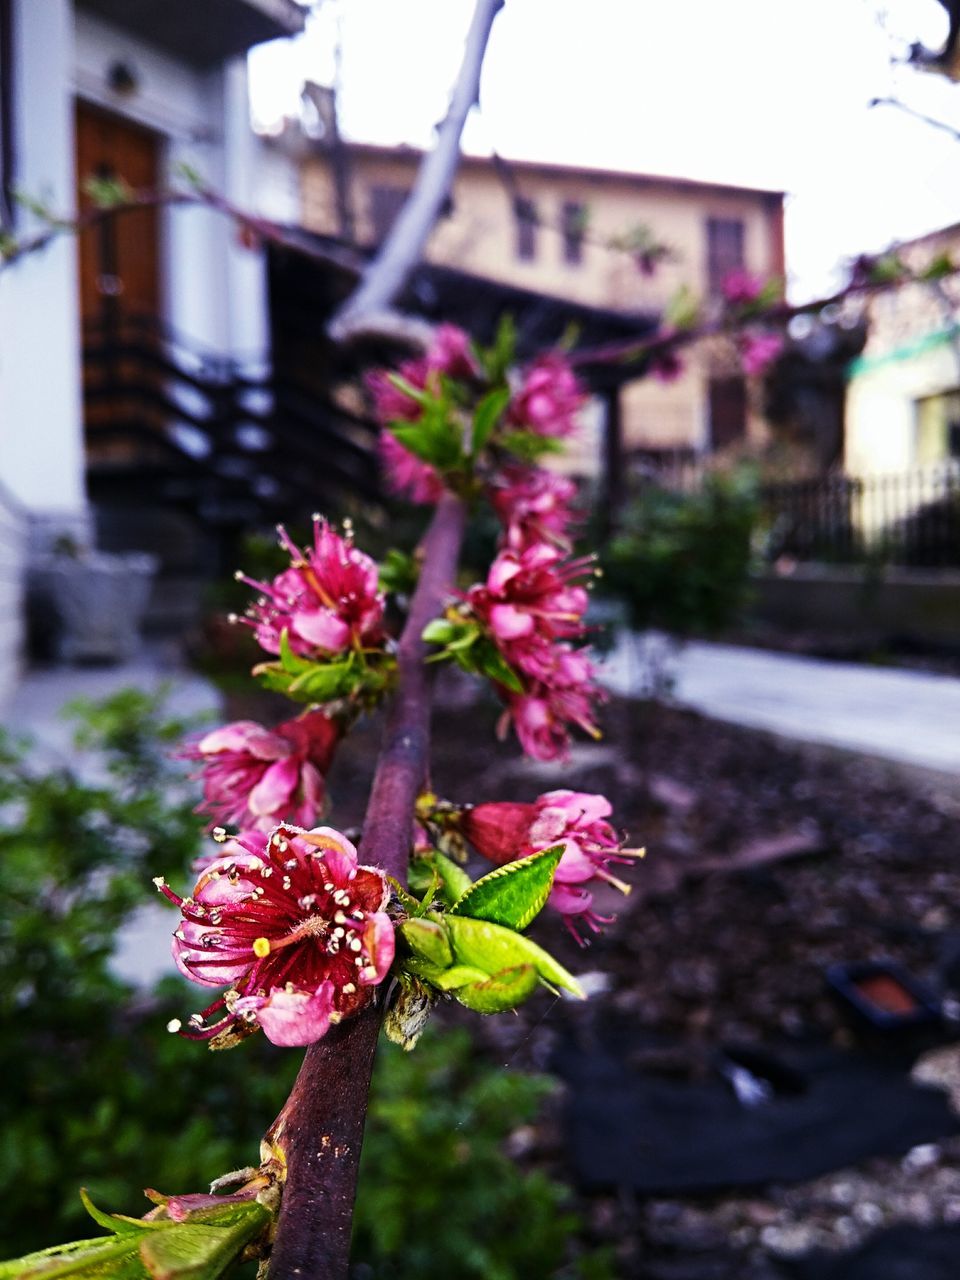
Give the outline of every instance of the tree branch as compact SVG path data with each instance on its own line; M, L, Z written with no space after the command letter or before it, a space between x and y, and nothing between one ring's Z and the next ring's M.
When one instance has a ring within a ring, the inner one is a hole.
M269 1267L269 1280L342 1280L347 1275L353 1207L369 1085L383 1009L372 1005L356 1018L335 1026L307 1051L294 1088L267 1140L284 1154L287 1172L277 1233ZM465 509L460 500L448 495L442 500L422 543L423 567L399 645L397 690L391 704L364 825L361 855L363 863L378 866L404 884L412 841L414 803L426 780L429 748L430 694L425 644L420 637L427 622L439 614L454 580L465 524Z
M390 307L412 269L421 258L426 242L450 191L459 159L461 134L469 111L478 100L480 73L492 25L505 0L478 0L466 41L465 53L446 116L438 128L436 147L423 159L412 191L375 259L367 269L359 286L333 317L328 328L329 335L336 342L348 341L371 313L383 313Z

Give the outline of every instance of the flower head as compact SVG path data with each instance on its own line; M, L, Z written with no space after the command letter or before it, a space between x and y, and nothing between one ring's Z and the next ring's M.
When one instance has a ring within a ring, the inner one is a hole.
M379 438L380 458L387 488L392 492L407 499L416 504L432 504L438 502L444 491L443 482L435 469L417 457L401 444L388 430L383 430Z
M608 820L613 810L608 800L600 795L561 790L544 793L532 805L507 802L480 804L464 814L461 829L479 853L500 865L563 844L563 853L555 873L549 903L558 910L578 941L583 941L577 927L584 926L595 932L611 918L598 915L592 908L593 896L590 887L605 881L627 894L631 887L609 873L610 863L630 861L637 854L622 849L622 842Z
M286 628L291 649L300 656L327 658L354 646L375 647L383 642L384 597L378 589L378 569L374 561L355 547L349 535L341 536L322 517L314 516L314 545L305 551L298 547L280 525L281 545L290 553L292 566L265 584L240 573L236 576L258 590L259 596L247 611L247 621L253 626L258 642L268 653L279 654L281 633Z
M520 388L508 407L508 419L512 425L548 437L567 437L575 432L577 415L586 401L586 395L568 362L558 354L540 356L527 370Z
M576 496L576 485L572 480L541 468L516 466L505 468L489 491L490 502L504 527L506 546L517 553L538 542L548 543L564 551L569 551L571 544L569 531L576 518L570 506Z
M522 749L530 758L546 762L568 760L570 751L570 725L576 726L593 738L601 736L594 717L594 704L604 696L593 680L593 666L585 652L562 645L554 646L551 665L544 667L541 680L530 681L524 692L501 691L507 708L501 720L501 733L512 723Z
M471 350L469 336L461 329L452 325L440 325L437 330L430 348L423 356L401 363L398 370L399 377L418 391L439 390L439 375L452 378L469 379L477 376L478 368ZM386 370L375 370L366 375L365 381L373 399L375 415L383 425L398 421L413 422L420 418L422 410L417 400L397 387Z
M326 826L308 831L282 824L271 833L246 832L224 845L223 854L203 871L190 898L181 898L158 879L159 890L179 906L183 917L172 941L176 967L189 979L203 985L229 987L225 994L189 1021L188 1038L208 1039L260 1028L277 1045L306 1045L322 1037L330 1025L359 1010L372 999L372 990L386 975L394 956L394 928L384 909L391 894L385 876L376 868L359 866L355 846L340 833Z
M732 305L739 306L748 305L757 301L764 289L764 282L762 278L743 269L736 269L726 274L721 283L721 290L726 301Z
M738 337L737 343L744 372L749 376L760 376L780 355L784 346L783 338L778 334L755 330L744 330Z
M321 816L325 794L325 777L341 733L338 723L320 711L312 711L269 730L253 721L236 721L212 731L182 752L183 757L200 762L205 796L197 811L209 813L215 823L247 829L269 830L284 819L308 827Z

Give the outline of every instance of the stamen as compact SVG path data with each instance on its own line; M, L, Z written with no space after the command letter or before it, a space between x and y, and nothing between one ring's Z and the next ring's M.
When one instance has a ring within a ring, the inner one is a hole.
M252 949L255 955L259 958L264 958L270 954L271 950L270 940L262 936L255 939L253 943Z
M181 1030L182 1024L181 1020L177 1018L172 1018L166 1025L166 1029L169 1033L174 1034L178 1033Z

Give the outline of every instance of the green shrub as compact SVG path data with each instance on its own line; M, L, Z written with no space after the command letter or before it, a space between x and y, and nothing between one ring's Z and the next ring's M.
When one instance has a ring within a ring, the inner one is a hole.
M601 555L605 590L626 599L634 628L657 627L681 635L717 633L733 623L746 603L753 537L760 516L753 474L743 469L732 474L709 474L697 492L683 493L649 487L627 507L618 522L618 529Z

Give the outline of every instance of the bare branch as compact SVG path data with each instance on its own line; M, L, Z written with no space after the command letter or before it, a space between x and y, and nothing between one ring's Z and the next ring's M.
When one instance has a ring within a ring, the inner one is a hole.
M930 126L946 132L956 140L960 142L960 130L946 122L918 111L895 97L889 96L871 99L869 107L884 106L891 106L918 120Z
M269 1264L269 1280L342 1280L347 1274L354 1197L369 1085L382 1011L371 1006L356 1018L331 1028L327 1035L308 1049L293 1090L266 1142L282 1151L287 1173L276 1239ZM389 711L384 738L365 819L361 853L363 863L378 866L404 884L412 841L414 804L428 773L430 694L425 645L421 637L426 623L439 614L454 579L465 523L465 508L457 497L443 498L422 544L423 567L399 645L397 690Z
M332 319L328 331L332 339L339 342L348 341L357 329L365 326L369 315L388 311L412 269L420 259L430 233L450 192L460 153L460 140L467 115L478 99L481 68L493 21L506 0L478 0L467 37L464 57L446 116L438 128L436 146L423 159L412 191L379 252L365 273L361 283Z

